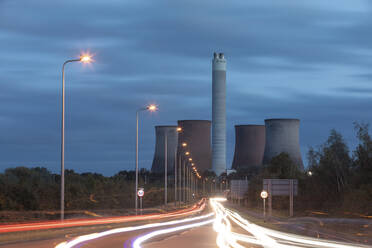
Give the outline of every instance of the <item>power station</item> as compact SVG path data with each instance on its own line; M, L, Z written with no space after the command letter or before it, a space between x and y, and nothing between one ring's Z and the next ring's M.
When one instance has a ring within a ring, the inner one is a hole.
M232 169L243 169L245 168L262 166L263 157L265 148L265 125L235 125L235 148L234 157L232 165Z
M226 61L223 53L214 53L212 64L212 121L206 120L178 120L178 126L156 126L156 140L155 153L152 165L151 171L157 173L164 173L165 155L167 158L167 167L169 172L173 172L176 158L189 160L191 158L200 174L211 169L219 176L226 171ZM235 125L235 151L232 165L232 169L238 169L262 166L271 162L272 158L282 153L287 153L293 162L300 169L304 168L300 150L299 137L300 119L265 119L265 125ZM184 143L188 145L181 145Z
M218 177L221 173L226 172L226 105L226 61L223 53L214 53L214 57L212 61L212 168Z
M173 172L175 163L175 154L177 150L178 140L178 135L177 126L155 126L156 137L155 152L151 170L151 172L156 173L164 173L165 167L165 154L167 154L167 168L168 172ZM167 152L165 152L165 147L167 147Z
M211 169L211 147L210 143L211 137L211 122L207 120L179 120L178 125L181 131L179 132L178 139L178 154L182 154L185 159L185 152L189 152L193 162L200 174L204 171ZM180 144L185 143L188 145L184 147Z
M303 169L303 163L300 151L299 136L300 119L265 119L265 126L266 138L264 155L263 159L263 163L266 164L270 163L271 159L276 156L283 152L287 153L296 166L297 165L299 169Z

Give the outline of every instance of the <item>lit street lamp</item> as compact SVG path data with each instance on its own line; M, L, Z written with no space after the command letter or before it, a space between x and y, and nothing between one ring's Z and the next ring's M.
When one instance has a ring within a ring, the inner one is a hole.
M139 112L144 111L149 111L153 112L157 110L157 106L155 105L150 105L144 108L141 108L136 111L136 167L135 186L135 207L136 213L137 215L138 205L138 194L137 196L138 188L138 150L139 136L138 132L139 116Z
M181 144L181 148L178 154L179 172L179 188L178 186L179 191L178 200L180 204L183 199L183 192L185 185L185 169L183 156L184 152L183 153L182 148L186 148L188 143L184 142L182 143ZM178 127L177 130L178 132L182 132L182 128ZM185 154L187 157L186 153ZM183 174L182 172L183 170Z
M64 220L64 191L65 185L64 170L64 163L65 141L65 67L67 63L76 62L90 63L92 60L90 55L83 55L80 57L81 58L68 60L63 63L62 70L62 111L61 132L61 197L60 201L61 207L61 220Z

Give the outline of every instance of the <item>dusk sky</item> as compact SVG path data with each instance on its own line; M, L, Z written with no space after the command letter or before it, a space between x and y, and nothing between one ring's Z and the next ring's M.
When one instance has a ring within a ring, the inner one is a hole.
M372 1L352 0L280 0L257 1L237 0L224 1L212 0L191 0L183 1L165 0L147 1L104 0L65 0L61 1L35 0L0 0L0 171L15 166L43 166L59 174L60 160L61 79L61 67L65 60L78 57L82 51L94 54L94 64L70 63L66 68L66 169L73 169L79 172L96 172L111 176L121 170L135 169L135 111L149 103L155 103L160 107L157 113L141 113L140 167L151 168L155 142L154 125L176 125L176 121L182 119L211 119L211 62L214 51L225 53L227 64L227 163L230 168L234 150L234 124L263 124L266 118L297 118L301 119L300 134L301 151L306 165L306 152L310 146L318 146L327 139L330 129L334 128L343 134L351 150L357 142L353 128L353 121L372 122Z

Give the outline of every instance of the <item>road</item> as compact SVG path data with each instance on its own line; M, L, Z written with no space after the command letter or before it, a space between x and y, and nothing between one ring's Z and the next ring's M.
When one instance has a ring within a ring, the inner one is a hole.
M9 248L32 248L36 247L41 248L47 247L64 248L107 248L111 247L138 248L157 248L172 247L183 248L196 247L200 248L231 247L237 248L246 247L282 248L305 247L328 248L356 248L369 247L358 244L345 243L322 239L307 237L273 230L256 225L243 218L236 212L226 208L223 204L225 199L214 198L209 200L211 209L198 214L192 213L184 217L171 220L163 221L156 220L149 224L142 224L121 228L110 229L102 232L80 236L69 240L57 239L14 244L5 246Z

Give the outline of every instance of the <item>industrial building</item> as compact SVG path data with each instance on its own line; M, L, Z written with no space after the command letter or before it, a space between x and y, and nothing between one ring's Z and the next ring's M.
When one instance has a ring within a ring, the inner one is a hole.
M214 53L214 57L212 61L212 167L217 176L226 171L226 61L223 53Z
M185 152L189 152L193 162L200 174L204 171L211 169L211 121L205 120L179 120L178 124L180 131L178 135L178 154L182 154L183 158L186 158ZM186 147L182 147L182 143L186 143L188 145Z
M261 166L262 164L265 147L265 125L235 125L235 149L233 161L232 165L232 169L239 169L253 167Z
M272 158L278 155L283 152L287 153L291 159L298 168L303 169L303 163L300 151L299 136L300 119L265 119L265 132L266 138L264 155L263 160L263 164L268 164Z
M151 170L151 172L156 173L164 173L165 167L165 157L167 157L167 169L170 173L174 171L176 151L177 151L178 139L178 135L177 126L155 126L156 137L155 152ZM165 148L165 147L167 147L167 152Z

